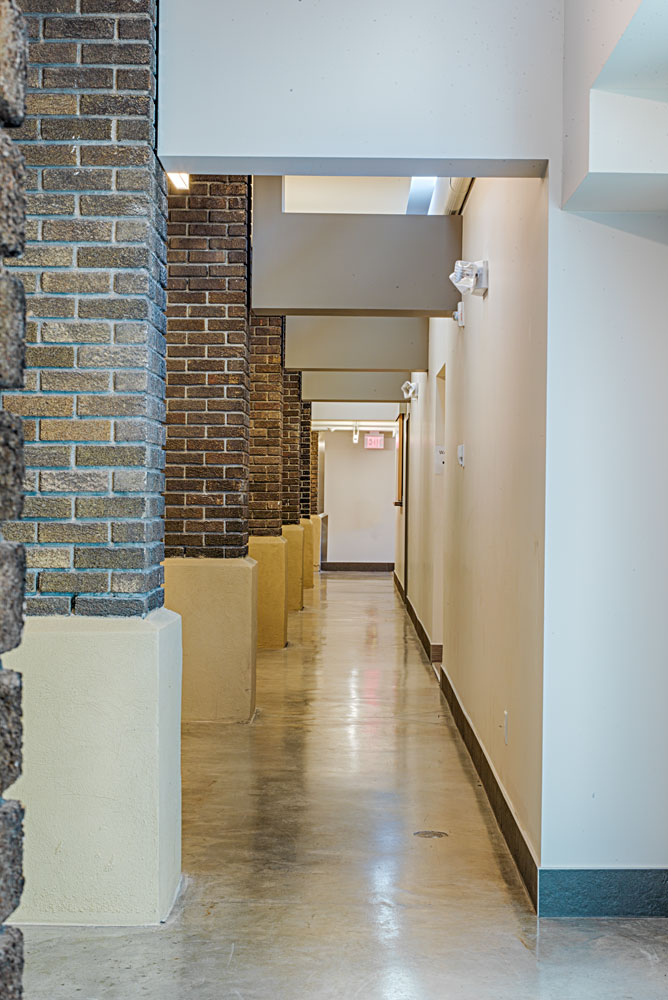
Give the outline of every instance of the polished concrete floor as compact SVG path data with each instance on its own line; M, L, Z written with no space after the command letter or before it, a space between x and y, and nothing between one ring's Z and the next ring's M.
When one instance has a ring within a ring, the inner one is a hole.
M452 724L433 675L387 575L323 575L304 612L292 616L288 649L259 657L258 714L252 726L194 726L184 739L184 867L188 881L175 913L164 927L139 929L27 928L26 1000L228 1000L659 1000L668 997L668 920L536 921L472 767Z

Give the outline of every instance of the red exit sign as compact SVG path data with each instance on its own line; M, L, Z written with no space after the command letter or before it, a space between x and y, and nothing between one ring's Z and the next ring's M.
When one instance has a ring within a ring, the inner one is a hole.
M366 434L364 440L364 445L365 449L378 450L384 449L384 441L385 439L383 434L376 435L370 434Z

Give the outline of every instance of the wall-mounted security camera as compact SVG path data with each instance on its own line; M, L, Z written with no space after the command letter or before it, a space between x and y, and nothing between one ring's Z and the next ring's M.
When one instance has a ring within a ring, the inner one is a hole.
M401 388L405 399L408 400L417 399L418 395L418 382L405 381Z
M487 292L489 285L488 261L480 261L474 262L458 260L455 264L455 269L449 278L462 295L471 293L482 296Z

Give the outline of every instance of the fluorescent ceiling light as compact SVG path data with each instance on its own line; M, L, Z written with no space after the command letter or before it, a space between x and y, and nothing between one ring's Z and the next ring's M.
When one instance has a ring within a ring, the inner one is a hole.
M182 190L189 190L189 173L176 173L170 172L167 176L175 188Z
M429 208L437 181L437 177L412 177L411 184L406 213L407 214L428 214Z

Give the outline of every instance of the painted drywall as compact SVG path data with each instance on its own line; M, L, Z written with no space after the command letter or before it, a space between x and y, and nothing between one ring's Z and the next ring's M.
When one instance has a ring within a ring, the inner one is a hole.
M491 173L520 168L507 160L528 159L530 169L549 154L561 90L562 23L560 5L551 0L515 0L511 8L495 0L464 4L456 0L387 0L382 4L361 4L356 0L324 0L316 4L275 0L270 4L249 0L233 10L216 0L190 0L186 18L182 0L161 0L158 152L167 169L214 173L330 174L475 176L475 169L450 163L451 158L492 158ZM237 93L239 80L244 80L243 101L211 101L211 94ZM279 59L276 55L276 39L290 40Z
M534 853L539 857L541 832L541 746L544 546L548 184L542 180L477 180L464 212L464 251L467 259L488 259L491 284L486 298L467 296L464 330L450 323L445 330L446 402L444 528L444 665ZM457 445L465 447L465 468L458 466ZM504 740L504 714L508 712L508 745Z
M181 777L180 773L181 623L179 616L163 608L142 619L67 617L27 618L22 646L3 657L4 665L23 674L24 767L22 777L6 794L25 803L25 892L13 920L20 923L127 925L157 924L170 914L181 876Z
M427 374L413 373L412 377L419 385L418 397L410 402L410 462L408 511L409 521L409 555L407 595L432 644L441 644L443 640L443 572L445 475L436 471L436 447L445 443L445 383L446 345L449 331L451 336L455 326L451 319L430 320L429 331L429 369ZM403 532L403 511L398 509L398 532Z
M169 558L164 561L165 583L165 606L181 615L183 628L183 684L182 717L184 722L249 722L255 711L258 593L258 567L254 559L246 557L237 559L203 558Z
M393 503L395 498L395 442L391 435L385 435L385 450L369 450L364 448L364 435L360 433L359 442L354 444L350 432L321 432L325 443L325 511L328 516L328 562L394 562L394 542L395 520Z
M410 377L410 372L352 372L304 371L302 375L302 399L314 401L349 402L353 403L371 401L380 403L399 402L404 398L401 387Z
M300 523L292 525L284 525L282 529L282 536L287 544L287 599L288 611L300 611L304 606L304 580L303 573L304 529Z
M248 555L257 565L257 641L258 649L283 649L287 643L288 599L288 543L283 537L261 536L250 534Z
M547 867L668 867L668 787L665 778L668 744L665 707L668 702L668 619L665 606L666 554L668 547L668 455L663 445L667 423L666 399L668 286L668 225L659 217L630 215L587 217L555 212L551 225L552 281L548 374L544 770L543 861ZM628 278L642 260L643 288Z
M568 201L585 177L589 167L590 91L629 23L641 5L642 0L616 0L615 4L607 0L564 0L564 61L563 123L564 129L563 200Z
M351 2L244 4L231 22L226 7L212 0L194 0L185 19L178 0L163 0L161 22L160 153L175 168L278 174L296 172L486 176L519 169L516 157L549 157L547 486L543 863L555 866L668 865L665 839L668 817L662 761L666 761L665 672L657 666L667 644L660 556L666 547L665 466L660 444L664 419L666 216L574 217L560 211L562 195L576 188L586 169L590 89L639 5L640 0L565 0L565 11L551 0L525 0L509 8L492 0L471 5L433 0L406 5L393 0L381 9ZM459 399L447 388L448 424L461 411L476 426L498 412L499 450L483 451L494 490L479 503L509 502L500 485L509 476L508 496L522 483L534 451L521 450L523 435L536 432L534 419L525 419L525 361L513 368L519 389L500 406L498 382L469 358L481 310L491 351L527 329L527 291L511 274L504 309L496 311L495 265L488 300L471 302L472 318L448 350L447 387L459 385ZM462 679L462 696L516 810L537 845L536 794L537 731L535 675L524 668L533 657L534 611L510 576L511 595L521 611L504 627L525 639L515 680L491 675L492 691L486 704L479 670ZM467 517L480 520L480 510L460 486L450 516L459 518L471 554L459 547L463 592L445 599L473 610L454 632L479 630L487 667L495 656L490 636L499 624L487 584L478 607L471 584L486 553L472 539ZM212 110L208 97L229 79L249 81L244 102ZM498 717L506 693L512 698L509 751L499 745ZM527 712L526 763L517 762L517 712ZM509 538L506 559L537 566L539 560ZM507 440L500 432L511 424L518 452L504 469ZM469 444L467 469L458 474L468 483L480 456ZM273 40L279 35L294 42L276 64ZM520 493L519 510L536 507L531 489ZM508 220L508 236L527 220L521 211ZM270 89L265 86L267 64L277 69ZM228 59L219 59L219 38L225 37ZM483 523L482 539L501 544ZM566 180L560 163L566 134ZM453 379L455 361L468 377ZM472 169L461 165L467 156L479 159ZM454 158L460 166L444 167L442 157ZM525 245L513 242L509 260ZM469 247L477 257L482 240ZM488 393L479 392L483 373Z
M369 214L406 214L411 177L360 177L286 176L283 181L283 207L286 212Z
M424 318L404 317L376 317L290 316L286 318L285 341L285 368L294 370L387 372L394 371L426 370L428 359L428 320Z
M404 437L403 451L401 455L397 454L395 465L395 492L398 492L399 461L401 461L402 489L402 497L400 503L395 504L395 566L394 573L405 592L406 578L405 566L406 544L406 526L407 494L406 485L407 453L409 434L407 406L404 403L404 427L403 431Z
M449 315L456 307L456 290L443 280L461 254L461 219L456 216L285 213L282 209L282 177L256 177L253 183L252 231L253 265L251 297L253 309L260 314L391 315Z
M399 407L397 403L361 403L339 402L313 402L312 407L312 417L313 421L320 420L395 421L398 415Z

